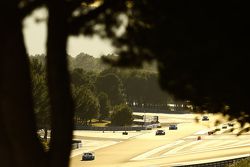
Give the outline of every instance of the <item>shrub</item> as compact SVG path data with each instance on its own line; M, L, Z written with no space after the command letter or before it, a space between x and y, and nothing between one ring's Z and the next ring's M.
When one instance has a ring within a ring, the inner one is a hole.
M120 104L122 105L119 105L114 108L114 111L111 115L111 123L112 125L121 126L131 125L133 121L132 111L130 107L129 106L125 104Z
M227 167L249 167L250 165L250 158L245 158L247 159L244 159L237 161Z

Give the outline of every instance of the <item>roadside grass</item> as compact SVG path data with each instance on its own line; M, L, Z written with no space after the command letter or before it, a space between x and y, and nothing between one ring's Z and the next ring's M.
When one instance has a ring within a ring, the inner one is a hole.
M99 120L95 119L94 120L93 118L92 123L91 125L95 127L106 127L110 125L110 121L104 120L103 119L100 123Z
M244 159L237 161L232 164L227 166L228 167L250 167L250 158L245 158L247 159Z

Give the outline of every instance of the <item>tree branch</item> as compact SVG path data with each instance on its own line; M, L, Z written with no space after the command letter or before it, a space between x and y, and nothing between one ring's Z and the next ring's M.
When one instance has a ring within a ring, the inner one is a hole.
M85 26L88 22L95 19L106 10L109 8L112 1L113 0L108 0L108 1L106 0L103 4L98 7L97 8L90 11L86 14L82 15L79 16L71 19L69 23L69 34L77 34L80 28Z

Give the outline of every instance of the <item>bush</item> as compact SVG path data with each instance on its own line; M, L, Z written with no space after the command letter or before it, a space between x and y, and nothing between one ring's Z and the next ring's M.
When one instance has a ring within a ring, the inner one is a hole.
M133 117L131 108L128 105L122 104L120 105L119 105L114 108L114 112L111 115L111 124L117 126L122 126L131 125L133 121Z
M245 158L247 159L244 159L237 161L227 167L249 167L250 165L250 158Z

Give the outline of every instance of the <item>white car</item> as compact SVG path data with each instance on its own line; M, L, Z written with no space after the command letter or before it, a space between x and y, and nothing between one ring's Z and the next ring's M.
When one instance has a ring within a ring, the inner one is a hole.
M89 160L94 160L95 158L95 156L93 152L86 152L84 153L83 153L82 157L82 161Z

